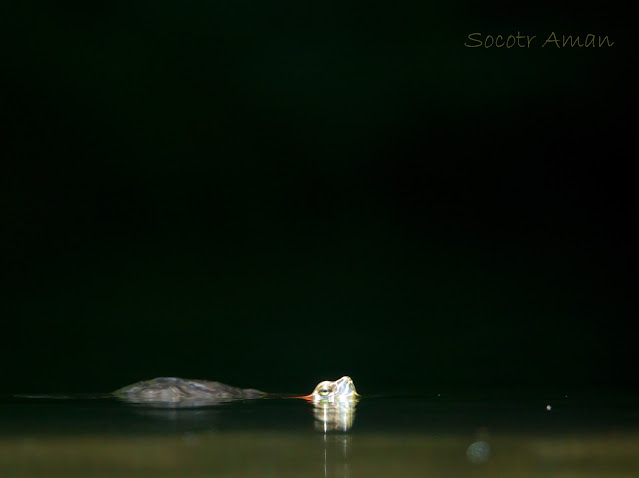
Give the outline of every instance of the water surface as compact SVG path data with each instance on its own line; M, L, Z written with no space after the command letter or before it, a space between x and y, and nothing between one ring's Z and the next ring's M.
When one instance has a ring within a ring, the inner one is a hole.
M317 477L530 476L636 476L639 469L639 407L636 395L624 393L582 393L574 395L529 393L513 394L494 392L481 394L445 393L397 396L363 396L348 421L317 409L303 400L270 399L227 403L208 407L185 409L158 408L128 404L114 399L48 398L33 399L9 397L0 398L0 474L4 477L105 477L164 476L168 477L303 476Z

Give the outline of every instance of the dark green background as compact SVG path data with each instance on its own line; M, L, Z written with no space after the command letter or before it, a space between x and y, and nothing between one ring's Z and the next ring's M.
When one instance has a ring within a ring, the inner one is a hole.
M636 179L632 166L636 133L632 49L637 44L624 12L579 5L491 6L478 2L348 2L234 2L7 2L1 11L4 119L8 140L3 143L0 188L2 262L0 387L4 392L108 391L137 380L161 376L205 378L272 391L307 391L321 379L350 374L362 392L506 386L550 388L636 386L635 339L627 323L636 319ZM533 49L464 48L469 32L509 35L519 32L539 37ZM551 33L609 35L615 46L601 49L541 48L542 39Z

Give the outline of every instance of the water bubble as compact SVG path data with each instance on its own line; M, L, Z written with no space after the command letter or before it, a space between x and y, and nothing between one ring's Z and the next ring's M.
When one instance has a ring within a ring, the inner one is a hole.
M484 441L476 441L469 446L466 452L466 456L471 463L477 464L481 464L487 462L490 454L490 447L488 443Z

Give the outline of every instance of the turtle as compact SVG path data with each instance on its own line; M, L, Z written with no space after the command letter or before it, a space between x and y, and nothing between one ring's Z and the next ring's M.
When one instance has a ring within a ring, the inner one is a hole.
M156 405L157 406L186 407L203 406L238 400L250 400L270 397L293 398L300 398L316 404L323 403L327 404L356 401L359 395L356 391L353 381L349 376L345 376L335 381L326 380L319 383L310 395L302 396L288 396L280 394L270 394L254 389L244 389L213 381L167 377L160 377L149 380L137 382L114 391L112 396L131 403Z

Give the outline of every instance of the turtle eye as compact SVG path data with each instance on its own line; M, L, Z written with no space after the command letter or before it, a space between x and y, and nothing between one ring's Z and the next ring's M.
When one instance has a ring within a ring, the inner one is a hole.
M330 391L330 389L326 387L319 390L318 393L321 396L325 396L329 395Z

